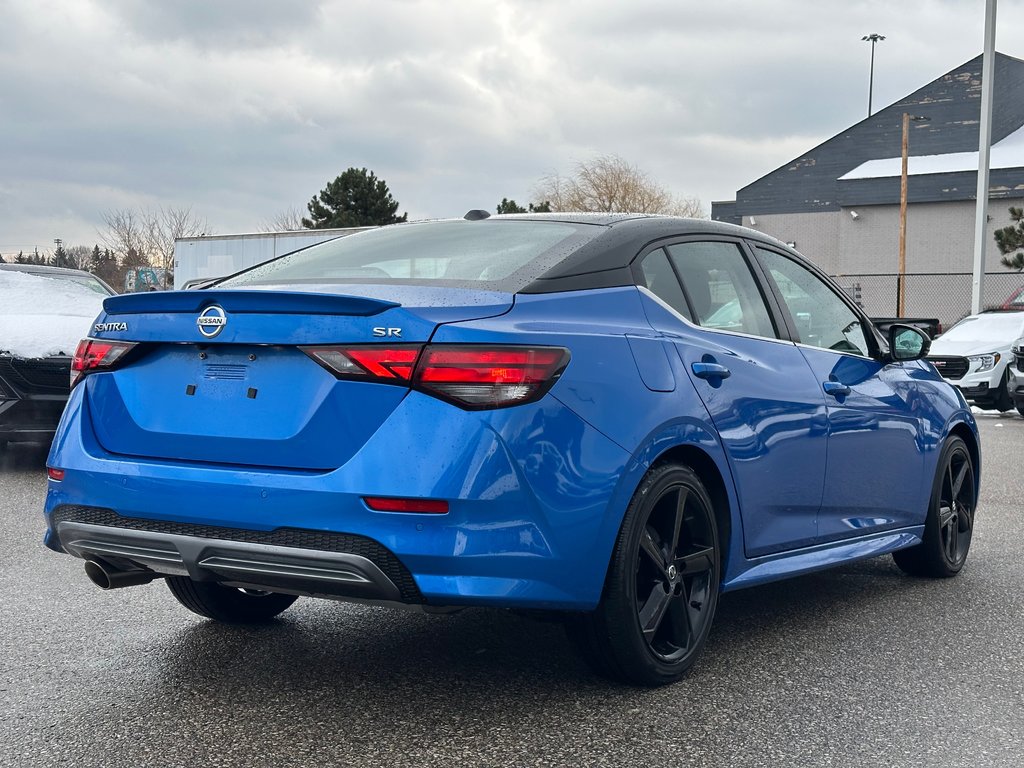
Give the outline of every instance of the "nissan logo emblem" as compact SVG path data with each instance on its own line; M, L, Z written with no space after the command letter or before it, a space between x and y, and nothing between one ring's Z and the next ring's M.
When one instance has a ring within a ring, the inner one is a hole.
M212 305L201 312L196 321L199 332L206 338L212 338L217 336L223 329L227 322L226 314L220 306L216 305Z

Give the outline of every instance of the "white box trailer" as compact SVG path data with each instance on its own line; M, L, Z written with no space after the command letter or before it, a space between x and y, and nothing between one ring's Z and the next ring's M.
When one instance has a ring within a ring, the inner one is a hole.
M197 236L176 239L174 249L174 289L180 289L189 280L222 277L307 246L367 229L372 227L321 229L280 232Z

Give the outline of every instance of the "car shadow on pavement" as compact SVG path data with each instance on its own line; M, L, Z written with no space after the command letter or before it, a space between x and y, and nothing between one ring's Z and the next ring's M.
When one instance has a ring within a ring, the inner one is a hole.
M492 697L520 687L543 688L554 685L602 695L620 688L596 676L579 658L558 621L541 620L506 611L476 609L445 616L431 616L395 610L306 600L276 621L262 627L243 628L198 621L169 641L164 653L153 649L163 680L174 687L192 684L199 677L221 689L244 667L244 683L328 695L341 692L351 704L355 692L365 691L371 696L382 689L396 686L417 692L416 697L476 693ZM887 558L859 563L781 583L762 586L722 596L712 635L694 674L734 665L735 658L762 660L776 652L787 654L792 637L822 637L835 627L848 627L853 634L864 630L859 614L876 614L873 604L893 601L928 584L904 577Z

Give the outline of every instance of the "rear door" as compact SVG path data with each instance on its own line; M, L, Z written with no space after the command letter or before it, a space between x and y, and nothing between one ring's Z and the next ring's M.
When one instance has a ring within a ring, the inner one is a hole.
M824 397L797 347L778 330L778 323L759 285L742 242L726 238L687 238L656 249L643 256L638 271L642 284L665 303L649 313L653 325L672 341L723 442L735 481L743 523L745 548L748 556L764 555L810 544L815 539L824 480L827 433Z

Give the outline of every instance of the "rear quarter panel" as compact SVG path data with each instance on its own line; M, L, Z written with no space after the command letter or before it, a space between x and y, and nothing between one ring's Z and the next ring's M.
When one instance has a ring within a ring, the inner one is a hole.
M620 446L630 459L617 469L612 490L605 498L602 513L593 519L595 555L606 567L628 504L647 470L663 453L681 445L695 446L712 459L724 482L729 501L732 537L723 550L726 567L742 558L742 528L738 515L734 486L719 439L702 404L676 354L653 354L650 344L663 344L649 325L636 287L537 295L518 295L512 311L501 317L440 326L433 337L434 342L484 343L489 342L566 346L572 354L570 363L547 397L554 398L580 417L587 425ZM511 441L510 450L521 466L534 451L530 439ZM554 516L574 505L572 488L565 488L566 493L548 499ZM653 380L663 387L661 392L651 388ZM641 376L640 365L649 366ZM638 348L644 359L637 361ZM664 370L651 370L664 364Z

